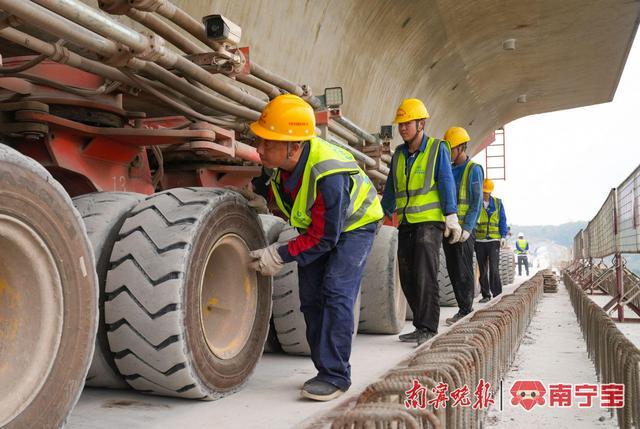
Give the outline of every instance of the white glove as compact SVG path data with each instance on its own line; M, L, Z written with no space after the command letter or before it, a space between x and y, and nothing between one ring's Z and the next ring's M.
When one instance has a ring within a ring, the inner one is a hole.
M248 252L252 260L249 265L251 269L258 271L262 274L268 276L272 276L278 273L283 267L284 263L277 250L282 245L278 243L274 243L268 247Z
M466 230L463 230L459 241L461 243L465 242L470 236L470 232Z
M505 238L501 238L500 240L500 244L502 248L506 247L506 240Z
M457 214L453 213L446 216L445 219L445 226L444 237L446 238L450 236L449 243L452 244L458 242L460 238L462 231L457 215Z

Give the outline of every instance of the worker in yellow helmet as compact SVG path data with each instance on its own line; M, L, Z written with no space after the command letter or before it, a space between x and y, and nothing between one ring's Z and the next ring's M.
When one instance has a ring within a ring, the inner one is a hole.
M395 119L404 144L397 147L393 155L381 205L388 217L397 212L399 223L398 259L401 285L413 314L414 331L400 335L399 340L407 342L416 342L419 346L437 333L440 313L438 280L439 256L443 235L453 243L459 241L462 231L458 220L455 184L451 168L450 152L448 142L425 135L425 123L429 115L424 104L419 99L405 99L398 108Z
M483 195L482 190L484 175L482 167L473 161L467 154L467 146L471 139L467 131L461 127L450 127L445 133L444 138L451 146L452 171L456 185L457 197L458 219L462 228L462 234L459 242L451 244L445 239L443 243L447 269L459 309L453 317L446 319L448 325L454 324L473 310L474 288L475 283L473 261L475 237L475 230L482 206Z
M306 382L301 393L306 398L322 401L334 399L348 389L351 383L349 362L354 324L354 307L358 294L364 268L374 240L377 224L383 215L374 184L360 168L350 153L317 137L315 131L315 115L312 107L298 96L288 94L278 96L268 103L258 121L251 124L250 128L260 139L256 149L265 167L274 169L270 184L271 193L280 210L301 234L287 243L276 243L249 253L254 260L252 267L263 274L272 276L278 273L286 262L298 262L299 293L312 360L318 372L316 376Z
M480 272L480 281L482 298L479 302L484 303L503 292L499 274L499 268L500 248L505 246L508 229L504 206L501 199L493 197L494 184L492 180L485 178L483 186L483 204L477 226L475 248L477 260Z

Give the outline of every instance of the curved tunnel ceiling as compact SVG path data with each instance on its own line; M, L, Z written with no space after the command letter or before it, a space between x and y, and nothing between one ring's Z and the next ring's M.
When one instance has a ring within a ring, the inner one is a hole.
M612 101L640 18L640 2L625 0L431 0L409 1L387 0L173 0L176 4L196 18L213 13L224 14L243 28L242 45L251 46L251 58L273 71L299 83L307 83L319 94L328 86L343 86L345 95L344 114L369 131L376 132L381 124L389 124L401 98L416 97L424 100L431 115L427 128L429 134L440 137L449 125L465 126L472 136L474 153L481 149L479 142L495 129L522 116ZM516 38L516 50L503 50L503 41ZM527 103L516 102L520 95L526 95Z

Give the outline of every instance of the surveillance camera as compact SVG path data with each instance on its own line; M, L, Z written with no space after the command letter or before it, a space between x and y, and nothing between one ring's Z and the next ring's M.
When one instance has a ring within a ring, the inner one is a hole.
M219 14L214 14L203 17L203 22L205 26L207 39L223 43L237 44L240 42L241 34L241 27L237 25L227 18Z

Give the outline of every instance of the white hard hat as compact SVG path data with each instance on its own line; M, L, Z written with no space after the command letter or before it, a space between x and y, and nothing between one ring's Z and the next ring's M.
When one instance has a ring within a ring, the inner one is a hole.
M518 238L524 238L524 234L521 232L519 233L518 234Z

